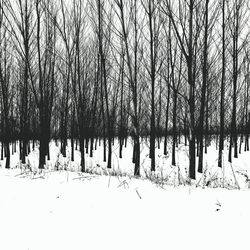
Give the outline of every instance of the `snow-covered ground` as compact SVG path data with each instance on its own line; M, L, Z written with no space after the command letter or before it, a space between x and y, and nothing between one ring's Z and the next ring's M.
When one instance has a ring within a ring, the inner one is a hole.
M206 175L198 175L197 179L191 186L186 183L186 172L188 161L185 147L179 147L177 158L178 166L174 168L170 164L170 159L161 155L157 150L157 162L158 168L154 176L149 176L153 181L143 178L132 178L133 166L130 162L131 146L124 150L124 159L113 166L116 172L124 175L112 176L114 169L109 172L105 169L105 165L102 161L101 148L95 153L95 159L90 159L87 155L87 163L88 169L99 174L82 174L77 171L79 167L79 155L76 150L76 161L71 163L69 158L63 159L58 153L58 149L53 142L51 148L51 158L42 174L36 171L38 150L33 151L29 157L29 163L33 171L18 168L18 154L14 155L11 161L12 169L5 171L3 161L0 170L0 250L36 250L121 249L194 249L249 249L250 244L248 236L250 221L250 191L245 174L248 175L250 152L243 153L238 160L234 159L232 166L225 161L224 171L216 167L217 152L212 146L205 157ZM142 170L143 176L148 174L149 162L147 158L148 148L144 145L142 152ZM60 170L56 172L54 166L59 162ZM211 188L223 185L228 188ZM210 181L209 186L203 185ZM236 188L238 183L240 190Z
M149 181L125 177L85 175L64 171L52 172L32 178L25 175L18 175L19 170L0 170L0 249L7 250L50 250L101 249L213 249L249 249L250 191L187 187L173 187L167 186L162 188Z

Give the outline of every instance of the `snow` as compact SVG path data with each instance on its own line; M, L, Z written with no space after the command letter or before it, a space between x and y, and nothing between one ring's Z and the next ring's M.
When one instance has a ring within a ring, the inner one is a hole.
M83 174L72 170L79 166L79 156L76 150L76 161L67 166L67 172L61 168L58 172L53 169L54 163L60 160L60 166L69 161L58 156L58 150L52 142L51 149L51 160L47 164L47 168L41 173L34 171L37 161L37 149L29 155L29 159L33 171L17 168L18 154L12 157L12 169L7 170L2 167L0 171L0 249L7 250L43 250L122 249L172 249L190 249L194 250L213 249L248 249L250 244L248 230L250 223L250 192L244 177L236 171L248 171L249 153L243 153L238 159L234 160L232 168L228 165L224 172L225 177L225 183L232 183L228 188L214 188L201 185L196 186L203 175L199 175L194 185L179 185L176 174L177 169L167 165L158 164L158 172L152 177L153 181L143 178L134 178L131 174L132 168L128 159L129 148L124 151L125 159L119 165L121 173L128 173L123 176L113 176L106 170L105 175L100 175L104 170L105 164L97 156L101 148L95 154L95 161L100 163L100 167L95 167L92 161L93 170L100 173ZM209 148L209 154L204 157L211 174L217 174L221 178L222 171L216 167L216 157L217 153L213 148ZM178 162L180 171L184 179L187 161L184 150L179 149ZM172 171L172 177L162 184L157 181L157 174L161 172L159 168L165 166L164 177ZM232 169L235 171L236 177L241 189L233 189ZM163 156L159 156L157 161L163 161L168 164L169 158L164 159ZM148 160L144 157L144 171L148 166ZM91 160L87 155L87 161L89 165Z
M18 170L0 170L0 249L11 250L100 249L247 249L249 244L248 231L250 220L250 212L249 190L235 190L187 187L175 187L167 186L163 188L147 180L136 179L127 177L101 176L62 171L46 173L43 178L17 177Z

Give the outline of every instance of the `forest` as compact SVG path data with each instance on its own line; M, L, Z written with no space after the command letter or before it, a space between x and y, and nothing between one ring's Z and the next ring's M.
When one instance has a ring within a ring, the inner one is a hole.
M50 159L50 144L52 139L60 149L62 156L66 157L67 147L71 146L70 157L74 162L75 148L79 150L81 159L81 171L85 173L88 168L85 160L86 156L93 157L97 147L102 146L103 161L108 169L112 168L114 141L118 141L120 158L124 157L123 151L131 137L133 149L129 160L134 164L134 176L141 176L141 142L147 141L151 172L156 170L156 149L171 158L171 165L176 166L176 152L179 144L184 144L188 149L188 177L196 180L196 174L204 172L204 155L213 141L216 145L217 168L223 168L223 159L231 163L244 151L249 151L250 109L250 69L249 21L250 7L247 0L189 0L185 1L159 0L71 0L0 0L0 121L1 161L6 157L5 168L11 168L10 159L18 151L21 165L27 164L27 157L32 150L39 147L39 169L45 169L46 158Z
M249 150L250 118L250 1L246 0L0 0L0 249L7 250L150 250L154 249L187 250L234 250L249 249L250 199L250 154Z

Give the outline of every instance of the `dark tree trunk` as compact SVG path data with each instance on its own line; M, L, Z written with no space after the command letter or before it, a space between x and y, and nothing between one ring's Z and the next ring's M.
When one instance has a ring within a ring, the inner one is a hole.
M75 120L75 109L73 106L72 116L71 131L71 161L74 161L74 132L75 126L74 128Z
M85 172L86 171L85 166L85 152L84 141L84 137L82 133L80 135L80 144L81 160L81 172Z
M222 71L221 86L220 105L220 133L219 148L218 167L222 167L222 152L224 149L224 136L225 138L224 131L225 130L224 128L225 124L224 123L225 117L224 110L225 82L225 65L226 61L225 54L225 0L223 0L222 5Z
M46 113L45 115L44 110L40 109L40 138L39 155L39 169L44 169L45 167L46 162L47 144L47 134L45 120Z
M169 117L169 113L170 97L170 82L166 83L168 84L168 88L167 101L167 105L165 117L166 117L165 120L165 125L164 140L164 155L167 155L168 151L167 153L167 147L168 127Z
M175 90L173 94L174 95L173 100L173 136L172 153L172 165L175 166L176 166L176 161L175 156L176 150L177 134L176 126L176 122L177 114L176 116L177 106L177 94Z
M204 115L205 109L206 95L208 71L207 68L208 46L208 8L209 0L206 0L205 19L205 25L204 44L203 63L203 77L202 88L201 107L200 112L199 131L199 153L198 172L201 173L203 172L203 149L204 125Z
M239 72L238 71L238 58L239 50L238 46L239 32L239 21L240 15L239 17L240 2L236 1L234 13L234 21L233 42L233 109L232 114L231 131L231 135L232 139L231 143L233 144L234 148L234 158L238 158L238 145L237 126L236 119L237 113L236 115L237 107L237 96L238 76Z

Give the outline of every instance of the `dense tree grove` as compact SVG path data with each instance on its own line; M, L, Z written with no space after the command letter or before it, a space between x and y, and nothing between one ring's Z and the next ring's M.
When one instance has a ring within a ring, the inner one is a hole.
M99 139L103 146L103 159L108 169L112 167L113 142L115 138L119 140L119 157L123 158L123 149L127 144L127 138L132 137L134 150L130 160L134 163L134 174L140 176L140 142L146 138L149 142L149 156L151 160L151 172L156 170L155 149L163 144L162 152L166 155L171 144L171 163L176 166L176 148L180 142L189 147L189 178L196 179L196 171L203 173L203 156L214 137L218 146L218 168L223 166L223 157L231 162L244 150L249 151L250 112L249 107L250 82L249 7L247 0L138 0L0 0L0 121L1 159L6 158L6 168L10 168L11 154L16 153L18 144L21 164L25 164L27 155L39 144L39 169L45 168L46 157L50 158L49 145L52 138L60 146L61 154L66 157L67 139L71 139L71 160L74 161L74 147L78 147L81 153L81 170L86 172L85 155L93 156ZM229 142L227 150L225 141Z

